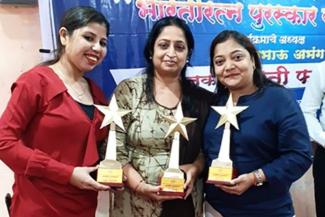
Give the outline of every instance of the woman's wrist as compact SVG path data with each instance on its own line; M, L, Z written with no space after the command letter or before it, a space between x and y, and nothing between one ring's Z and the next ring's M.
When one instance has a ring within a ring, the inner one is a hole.
M196 175L197 177L200 176L200 175L202 172L204 168L204 155L201 153L200 153L197 160L192 163L194 164L196 171Z
M132 165L128 163L129 164L124 165L123 170L124 173L127 178L127 185L129 189L135 192L139 192L142 191L143 184L145 184L145 182L144 180L138 172L134 169Z
M201 171L200 170L200 166L195 163L193 163L192 166L192 170L193 178L195 178L195 179L200 175Z
M193 177L196 177L201 173L200 168L201 168L200 165L199 165L194 162L194 163L182 165L180 167L181 170L186 173L189 172L191 173Z
M134 189L134 192L139 193L141 191L143 183L144 185L145 183L143 179L142 179L140 180L139 180Z
M266 180L265 174L264 173L262 169L258 169L252 172L252 173L254 177L254 184L255 186L259 186L263 185Z

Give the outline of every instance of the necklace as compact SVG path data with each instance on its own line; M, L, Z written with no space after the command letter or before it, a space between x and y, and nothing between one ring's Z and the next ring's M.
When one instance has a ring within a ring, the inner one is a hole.
M83 100L86 94L81 85L77 80L76 82L74 82L70 84L64 83L67 88L69 93L73 92L74 93L70 95L76 96L79 100Z
M93 99L89 90L89 87L87 81L82 78L70 84L66 84L65 82L65 86L67 87L69 95L76 101L83 104L88 105L92 105L94 104Z
M75 81L67 76L64 72L63 74L61 69L60 71L60 67L54 67L56 73L62 81L66 87L69 94L74 100L80 103L87 105L92 105L94 104L92 96L90 92L88 82L82 77Z

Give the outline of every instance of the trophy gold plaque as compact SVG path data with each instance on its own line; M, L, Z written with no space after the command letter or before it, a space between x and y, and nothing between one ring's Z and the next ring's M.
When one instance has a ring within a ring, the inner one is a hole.
M185 126L190 123L196 120L196 118L192 118L184 117L183 115L181 103L179 103L177 107L176 112L174 116L164 116L170 124L168 131L166 134L165 138L171 134L174 133L172 144L170 157L169 162L169 167L164 172L163 176L162 176L160 185L162 189L160 192L163 195L168 195L183 196L185 195L184 191L184 187L185 179L184 174L179 168L179 158L180 134L182 134L184 138L188 140L187 130Z
M100 128L106 127L104 126L110 125L105 156L105 160L101 161L97 172L97 182L108 185L114 187L119 187L123 186L123 172L121 163L116 160L116 125L120 127L121 129L125 131L121 117L130 112L130 110L123 110L118 108L116 100L115 95L113 95L111 100L109 106L95 105L98 110L102 112L105 116Z
M213 109L220 114L220 118L218 123L216 127L217 128L225 124L224 130L220 147L219 153L217 159L213 160L209 169L208 178L207 183L218 184L231 184L231 180L233 179L234 174L233 163L230 157L230 137L231 133L230 126L233 125L237 130L239 129L237 121L236 115L249 107L245 106L234 106L233 103L232 96L230 93L226 106L212 106Z

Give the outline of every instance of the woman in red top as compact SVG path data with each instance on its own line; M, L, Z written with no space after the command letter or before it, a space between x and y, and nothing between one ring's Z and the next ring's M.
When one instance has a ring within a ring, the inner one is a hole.
M83 77L84 73L89 71L102 62L107 52L107 38L109 30L109 24L103 15L90 7L77 7L66 12L59 30L58 39L58 54L56 59L42 66L37 66L21 75L12 86L12 96L0 120L0 159L15 172L15 182L13 186L13 198L10 210L11 217L89 217L94 216L97 202L97 190L108 190L108 187L97 182L89 174L96 170L96 165L99 160L98 147L107 136L107 129L99 130L103 116L93 105L106 103L103 93L89 80Z

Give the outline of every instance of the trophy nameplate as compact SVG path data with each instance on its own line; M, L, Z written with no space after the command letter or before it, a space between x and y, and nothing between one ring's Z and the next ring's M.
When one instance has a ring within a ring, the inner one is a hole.
M233 125L237 129L239 129L236 116L238 114L247 108L247 106L233 106L232 96L230 93L226 106L212 106L212 108L220 114L220 118L218 123L216 127L217 128L225 124L225 126L219 151L218 158L213 160L209 169L207 183L216 184L222 184L231 185L231 181L234 177L234 172L233 163L230 157L230 136L231 132L230 129L230 125Z
M218 159L214 159L209 169L208 178L207 183L216 184L231 184L231 180L232 180L234 176L233 163L231 160L227 161L225 161Z
M179 103L176 110L175 116L163 116L171 123L167 133L166 134L165 138L174 132L174 137L172 143L171 152L169 162L169 167L165 170L163 175L160 181L160 186L162 189L159 193L163 195L180 196L185 196L184 188L185 180L184 176L184 172L179 169L179 154L180 138L180 134L182 134L184 138L188 140L187 130L185 126L190 123L196 120L196 118L192 118L184 117L182 110L181 103Z
M114 187L123 187L123 171L121 163L116 160L116 133L115 129L117 124L122 130L125 131L121 117L130 112L130 110L123 110L118 108L115 96L113 95L109 106L95 105L105 116L103 121L101 125L101 128L106 126L110 124L110 128L107 142L107 146L104 160L100 162L99 167L97 173L97 182Z
M185 195L184 188L185 179L184 178L184 173L179 169L172 168L168 168L168 169L164 171L163 177L161 179L161 186L163 190L160 193L163 195L183 196Z
M123 173L122 166L120 162L114 160L110 160L106 159L106 160L101 161L97 172L97 181L100 183L114 187L122 187L123 185Z

